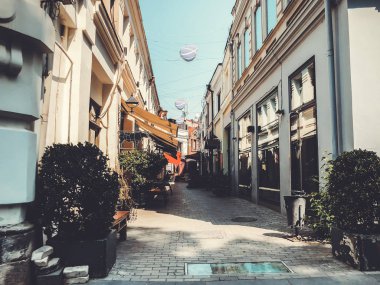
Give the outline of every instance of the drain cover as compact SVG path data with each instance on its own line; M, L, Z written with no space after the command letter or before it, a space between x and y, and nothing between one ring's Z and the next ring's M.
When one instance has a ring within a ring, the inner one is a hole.
M253 217L249 216L240 216L238 217L237 217L230 219L234 222L252 222L257 221L257 219Z
M291 271L283 262L279 261L272 262L249 262L241 263L237 262L229 263L208 263L200 264L190 263L186 264L186 275L220 275L227 274L231 275L236 274L236 275L245 274L251 274L274 273L291 273Z

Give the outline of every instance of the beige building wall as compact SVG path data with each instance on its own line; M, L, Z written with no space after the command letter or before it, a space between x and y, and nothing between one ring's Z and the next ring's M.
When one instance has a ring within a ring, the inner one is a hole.
M125 100L132 95L139 99L140 107L154 113L158 112L160 108L153 76L149 53L142 21L139 5L137 0L96 1L87 0L71 5L60 5L60 15L54 22L56 37L55 52L51 59L52 71L45 83L46 92L42 102L42 110L40 145L40 157L42 156L44 148L55 143L75 143L89 141L98 145L103 152L110 158L109 163L112 168L118 168L120 115L122 95ZM143 143L144 147L153 146L151 141L145 139ZM89 113L97 109L96 119ZM134 120L129 118L133 124Z

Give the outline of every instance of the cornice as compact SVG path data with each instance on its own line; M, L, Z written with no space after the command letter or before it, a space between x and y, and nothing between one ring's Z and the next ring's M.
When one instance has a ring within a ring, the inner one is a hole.
M232 26L231 33L231 34L234 37L237 32L237 31L240 26L241 22L244 18L245 21L245 15L250 5L249 5L251 1L249 0L240 0L246 2L244 3L240 3L238 11L237 10L234 18L234 22Z
M123 47L110 19L102 1L96 1L95 4L94 22L97 31L104 44L107 51L113 63L116 64L122 58L123 52Z
M257 66L253 73L246 77L244 85L238 87L237 92L234 98L232 98L232 109L235 109L242 104L247 97L251 95L279 64L322 22L324 18L324 12L323 1L301 1L295 12L296 14L291 15L287 19L288 26L274 43L269 53L259 61L255 63ZM237 81L234 87L234 91L241 82Z
M148 80L152 79L154 75L147 41L146 36L145 30L143 25L143 21L141 11L138 0L127 0L131 9L130 11L130 15L132 19L132 23L133 23L136 30L136 39L138 40L138 44L141 49L144 58L143 63L144 61L145 70L147 73ZM160 106L159 98L158 98L156 85L154 83L149 86L154 89L152 93L155 102Z

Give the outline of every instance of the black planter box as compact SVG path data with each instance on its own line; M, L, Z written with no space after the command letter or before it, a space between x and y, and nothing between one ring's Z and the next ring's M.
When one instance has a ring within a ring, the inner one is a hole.
M332 228L331 237L332 249L332 253L335 257L344 262L349 264L355 268L364 271L380 270L380 235L375 235L353 234L345 232L338 228Z
M49 239L46 243L54 248L54 256L60 257L64 266L70 266L89 265L89 274L91 278L95 278L106 277L114 264L116 260L116 231L112 231L106 238L94 240L72 241L66 241L55 239Z

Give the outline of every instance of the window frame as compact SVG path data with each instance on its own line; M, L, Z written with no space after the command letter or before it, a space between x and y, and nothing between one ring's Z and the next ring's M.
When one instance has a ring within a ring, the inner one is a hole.
M299 168L300 189L293 189L292 179L293 175L292 171L292 150L293 144L291 140L292 125L291 122L292 118L292 114L296 113L300 113L311 108L315 107L315 133L317 145L317 153L318 167L319 165L319 149L318 120L318 115L317 96L316 75L316 71L315 56L312 56L303 64L292 73L288 77L288 84L289 116L289 130L290 140L289 144L290 162L290 175L291 191L305 190L303 186L303 177L300 169ZM310 79L314 82L314 99L293 109L292 106L292 80L306 68L311 65L313 65L314 72ZM302 145L303 140L309 139L314 136L308 136L300 139ZM302 165L302 161L299 161L300 165Z

